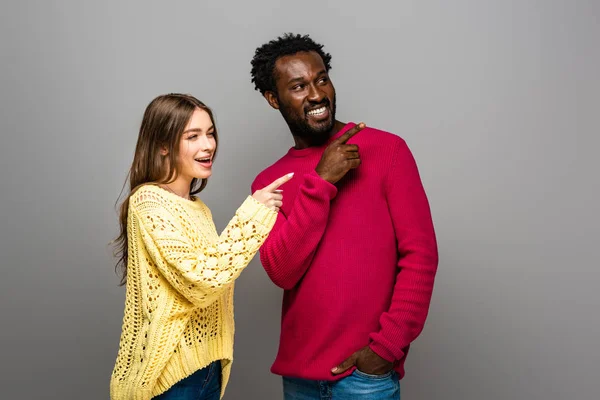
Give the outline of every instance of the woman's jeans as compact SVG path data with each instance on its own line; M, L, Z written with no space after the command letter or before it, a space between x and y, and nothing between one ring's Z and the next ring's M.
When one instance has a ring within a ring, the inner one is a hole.
M219 400L221 389L221 361L215 361L206 367L197 371L191 375L175 384L164 393L154 398L156 400Z

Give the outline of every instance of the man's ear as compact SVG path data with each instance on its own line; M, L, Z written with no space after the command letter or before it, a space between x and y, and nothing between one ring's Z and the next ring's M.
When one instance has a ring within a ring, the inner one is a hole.
M271 107L278 110L279 108L279 104L278 99L275 93L271 91L266 91L263 95Z

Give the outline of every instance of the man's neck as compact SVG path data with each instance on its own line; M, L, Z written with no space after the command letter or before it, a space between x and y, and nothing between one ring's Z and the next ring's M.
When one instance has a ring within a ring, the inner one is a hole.
M346 124L336 120L332 129L327 133L321 136L317 137L304 137L295 135L292 133L294 140L295 144L294 148L298 150L305 149L311 147L319 146L325 143L332 137L336 135Z

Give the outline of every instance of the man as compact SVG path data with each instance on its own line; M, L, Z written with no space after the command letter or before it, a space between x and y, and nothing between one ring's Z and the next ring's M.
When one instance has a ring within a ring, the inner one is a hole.
M296 144L284 156L258 175L252 185L253 192L286 173L295 172L295 178L282 186L284 199L276 224L260 251L262 264L272 281L284 290L279 351L271 371L283 376L285 399L400 399L399 379L404 375L404 363L410 344L421 332L427 315L438 261L436 241L428 203L415 162L405 142L397 136L359 124L339 122L335 119L336 105L335 89L329 77L331 56L308 36L287 34L258 48L252 61L252 81L271 107L280 111L288 126Z

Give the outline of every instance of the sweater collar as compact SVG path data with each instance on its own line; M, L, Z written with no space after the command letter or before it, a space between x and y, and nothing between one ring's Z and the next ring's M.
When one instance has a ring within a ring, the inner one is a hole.
M320 154L331 142L342 135L357 124L353 123L354 122L349 122L333 136L329 138L327 142L322 145L318 146L314 146L303 149L296 149L293 147L290 148L287 155L294 157L304 157L316 154Z

